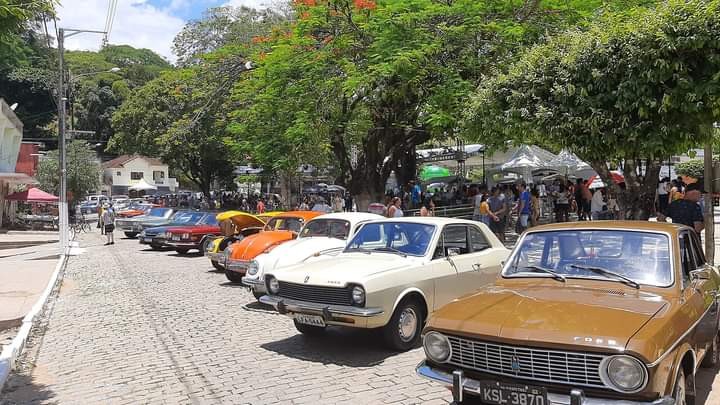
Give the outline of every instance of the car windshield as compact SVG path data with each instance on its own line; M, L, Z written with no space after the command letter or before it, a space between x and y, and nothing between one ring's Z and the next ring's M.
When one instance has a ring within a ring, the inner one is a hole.
M202 220L200 223L206 225L219 225L219 223L217 219L216 220L216 215L212 214L206 214L206 215Z
M285 230L294 232L299 233L301 229L303 224L303 220L299 218L287 217L275 217L270 220L267 224L265 230Z
M566 278L585 278L609 280L634 285L641 284L664 287L670 286L673 281L670 259L669 238L664 234L648 232L615 230L560 230L530 233L523 238L521 243L514 251L503 272L504 277L550 277L556 274Z
M172 219L172 224L196 224L202 219L205 214L200 212L181 212L175 214Z
M147 213L148 216L157 217L165 217L168 212L171 210L167 208L151 208Z
M350 231L351 225L349 221L337 219L316 219L307 223L301 232L300 237L304 238L307 237L328 237L346 240Z
M434 225L406 222L380 222L365 224L355 235L345 249L346 252L357 251L378 251L393 252L416 256L424 256L428 250L429 245L436 227Z

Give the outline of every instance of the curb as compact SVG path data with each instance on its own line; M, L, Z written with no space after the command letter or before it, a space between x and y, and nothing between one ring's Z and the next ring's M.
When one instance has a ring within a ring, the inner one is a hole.
M0 354L0 392L1 392L7 379L9 376L15 361L22 351L28 338L35 319L42 310L50 295L54 289L62 270L67 262L68 250L59 256L59 258L54 271L45 289L30 311L22 320L20 328L17 334L9 345L5 346Z

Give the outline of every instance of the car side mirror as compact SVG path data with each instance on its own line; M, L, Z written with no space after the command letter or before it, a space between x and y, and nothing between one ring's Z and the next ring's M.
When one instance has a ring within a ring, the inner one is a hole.
M707 270L703 269L700 269L696 270L690 271L690 276L692 281L699 280L706 280L710 279L710 274Z
M447 257L451 257L458 256L460 253L460 248L448 248L447 251Z

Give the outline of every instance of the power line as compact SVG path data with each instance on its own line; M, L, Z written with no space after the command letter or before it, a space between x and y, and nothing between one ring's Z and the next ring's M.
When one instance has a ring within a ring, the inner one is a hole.
M105 30L105 34L103 38L103 46L106 46L108 43L108 37L111 31L113 26L117 8L117 0L109 0L108 5L106 18L104 32Z

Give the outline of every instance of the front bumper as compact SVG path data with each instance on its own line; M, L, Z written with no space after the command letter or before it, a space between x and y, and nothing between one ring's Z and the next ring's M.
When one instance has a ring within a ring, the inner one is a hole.
M336 305L330 305L304 301L294 300L272 295L264 295L259 300L261 303L272 306L281 314L284 314L292 317L295 314L304 314L322 316L326 324L342 325L343 326L368 327L368 323L369 319L382 315L385 311L381 308L370 308Z
M225 266L227 270L235 272L244 275L247 271L251 262L252 261L241 260L237 260L229 259L225 262Z
M265 284L263 281L257 278L251 278L246 276L241 278L242 284L250 288L257 293L266 293L267 291Z
M477 396L481 395L480 385L480 381L465 376L461 370L456 370L451 374L446 371L433 368L423 361L416 368L416 373L420 376L433 381L443 384L452 388L453 403L461 403L466 393ZM567 395L552 393L547 393L548 405L670 405L674 403L673 399L667 396L661 398L654 401L647 402L591 397L585 397L581 389L571 389L571 395Z
M167 241L165 238L154 236L139 236L139 242L140 244L157 246L167 246Z
M221 252L206 252L206 255L211 261L223 264L224 266L225 259L224 254Z
M171 240L166 242L167 245L176 248L185 248L198 249L199 247L199 242L197 241L179 241Z
M144 228L140 225L130 224L117 224L117 221L116 223L116 227L119 231L140 233L143 229Z

